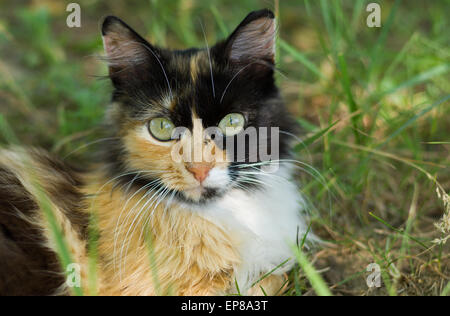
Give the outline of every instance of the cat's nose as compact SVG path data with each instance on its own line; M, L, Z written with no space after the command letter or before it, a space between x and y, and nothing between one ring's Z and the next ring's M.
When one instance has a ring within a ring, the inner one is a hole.
M207 163L201 162L203 163L191 163L187 165L186 164L186 169L191 173L192 173L197 180L201 183L206 179L212 167L212 163Z

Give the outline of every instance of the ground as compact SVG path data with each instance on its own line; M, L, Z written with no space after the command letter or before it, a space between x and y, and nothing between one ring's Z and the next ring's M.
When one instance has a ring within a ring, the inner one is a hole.
M106 66L94 56L103 54L99 28L101 18L111 14L118 15L157 45L179 48L204 45L203 26L209 44L227 35L248 12L265 7L275 11L279 20L279 36L277 51L277 79L290 110L296 117L302 131L299 136L303 140L295 147L297 159L305 163L297 176L311 209L312 230L326 242L311 251L303 249L328 290L335 295L448 295L450 272L449 243L437 243L435 239L448 237L450 225L445 203L450 187L450 40L448 36L450 1L415 2L378 0L381 10L381 28L369 28L366 22L368 0L312 1L289 0L192 1L80 1L82 28L67 28L66 2L47 1L1 1L0 8L0 142L44 147L71 162L82 163L95 146L97 131L111 89L107 80L100 79L106 74ZM291 282L284 295L321 295L320 282L301 267L290 273ZM378 264L382 276L379 288L368 288L366 280L373 273L366 269L371 262Z

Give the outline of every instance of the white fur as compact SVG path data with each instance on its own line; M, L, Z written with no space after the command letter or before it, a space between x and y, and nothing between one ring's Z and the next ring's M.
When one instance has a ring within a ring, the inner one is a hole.
M231 181L231 179L225 166L225 168L214 167L209 171L208 175L202 184L206 187L211 188L226 188L226 187Z
M296 186L290 179L290 171L285 167L281 167L276 173L263 175L259 177L266 189L249 192L238 189L233 189L223 198L201 209L199 214L227 231L235 238L243 263L235 270L235 277L240 290L243 294L264 274L270 271L288 259L292 259L274 272L274 274L281 274L291 269L295 262L293 258L292 248L297 242L297 238L302 239L307 230L306 215L301 215L304 208L304 202Z

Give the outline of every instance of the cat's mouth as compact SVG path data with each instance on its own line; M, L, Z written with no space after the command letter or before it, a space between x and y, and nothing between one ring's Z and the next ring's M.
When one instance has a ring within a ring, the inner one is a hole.
M186 203L190 205L200 205L205 204L211 202L220 197L225 193L225 190L221 190L217 188L212 188L199 185L200 186L192 187L182 190L176 190L176 195L177 200L183 203Z

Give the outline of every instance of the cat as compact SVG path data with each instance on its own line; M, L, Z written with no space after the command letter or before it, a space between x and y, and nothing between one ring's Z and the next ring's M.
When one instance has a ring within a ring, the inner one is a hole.
M292 135L296 133L295 122L286 109L274 80L276 25L274 13L266 9L250 13L228 37L211 47L182 50L168 50L152 45L116 16L108 16L102 24L102 37L113 90L112 101L107 111L104 130L107 136L99 145L98 159L88 171L79 170L40 149L18 147L0 150L0 295L63 295L73 293L57 253L60 246L51 225L56 226L65 238L70 257L78 270L83 294L116 295L223 295L240 293L244 295L281 294L286 283L286 273L296 264L292 249L307 234L307 242L313 242L315 238L309 231L304 201L292 177L296 168L290 154ZM259 127L276 128L280 131L275 145L266 141L269 151L278 153L280 159L250 161L251 146L245 144L243 160L235 159L237 145L230 145L225 140L236 140L250 127L255 128L257 141L252 146L261 147L264 138L273 140L271 136L262 136ZM207 145L216 159L189 160L188 149L196 149ZM95 292L89 282L93 261L96 272ZM177 161L173 155L175 146L183 159ZM209 127L216 127L217 133L204 133ZM96 261L90 260L91 249L95 249ZM268 173L263 167L274 165L275 169ZM176 136L179 127L185 128ZM93 239L96 247L90 247Z

